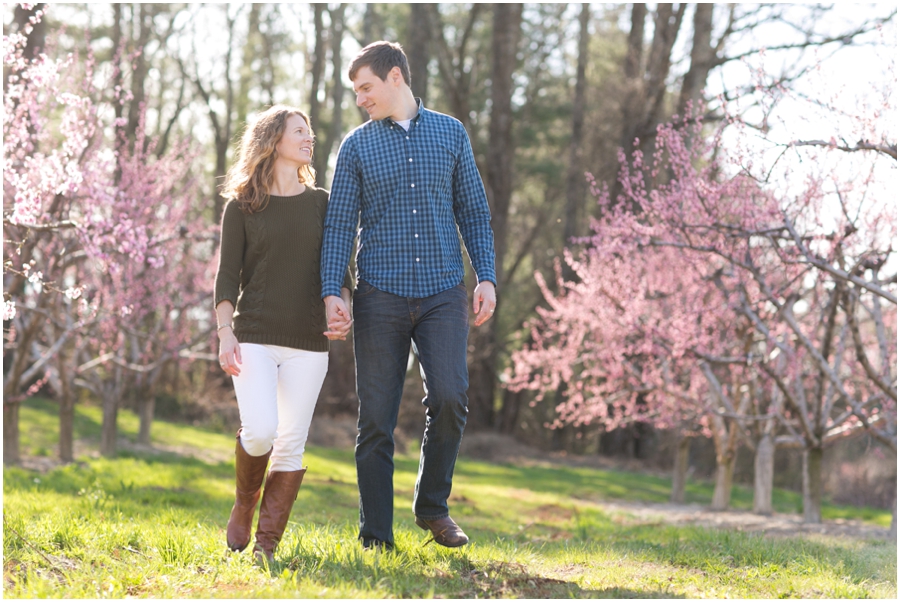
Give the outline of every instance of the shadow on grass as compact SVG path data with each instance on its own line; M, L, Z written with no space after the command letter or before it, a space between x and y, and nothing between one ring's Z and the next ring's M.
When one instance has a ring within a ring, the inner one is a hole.
M660 590L620 588L586 589L573 582L539 575L524 564L517 562L477 559L470 557L467 549L425 548L402 534L398 542L398 548L389 552L362 551L355 542L347 547L334 547L334 542L346 540L347 532L337 533L334 528L327 528L328 534L306 531L302 534L291 534L283 547L276 555L276 561L268 570L272 577L297 581L313 579L316 585L339 589L349 582L355 584L362 591L377 597L385 594L383 589L388 583L390 597L413 598L449 597L454 598L515 598L538 599L582 598L640 598L681 597Z

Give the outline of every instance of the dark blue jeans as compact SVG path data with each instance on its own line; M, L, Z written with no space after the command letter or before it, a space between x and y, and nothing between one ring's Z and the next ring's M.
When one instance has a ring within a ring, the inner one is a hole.
M463 284L426 298L406 298L382 291L360 280L353 298L354 342L357 372L357 390L360 402L356 458L360 496L360 537L365 545L378 541L393 545L393 434L397 421L411 343L421 365L426 394L423 403L426 409L425 428L412 510L416 516L429 520L449 516L447 501L451 491L453 473L467 414L468 374L466 360L468 328L468 306L466 290Z

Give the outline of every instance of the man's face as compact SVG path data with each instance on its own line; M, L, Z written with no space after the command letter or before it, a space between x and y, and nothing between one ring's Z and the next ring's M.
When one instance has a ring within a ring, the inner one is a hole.
M399 73L399 68L395 67L387 74L386 80L382 80L372 72L369 67L364 66L357 71L356 76L353 80L353 87L356 94L356 101L357 105L364 108L372 120L380 120L391 116L397 107L399 97L397 79L402 77Z

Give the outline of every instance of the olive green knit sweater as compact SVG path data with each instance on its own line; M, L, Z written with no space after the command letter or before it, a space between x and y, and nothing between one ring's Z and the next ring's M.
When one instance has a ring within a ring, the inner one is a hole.
M321 297L320 258L328 191L316 188L307 188L302 194L291 197L270 196L267 206L261 211L248 215L242 212L238 203L231 201L226 204L222 220L220 257L215 286L215 305L227 299L235 306L234 332L239 342L276 345L312 351L328 351L330 341L322 334L327 328L324 303ZM349 271L345 278L344 287L352 289Z

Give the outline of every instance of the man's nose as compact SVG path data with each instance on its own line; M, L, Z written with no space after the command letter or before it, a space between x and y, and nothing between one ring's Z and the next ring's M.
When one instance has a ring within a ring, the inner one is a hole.
M362 106L364 103L364 98L362 93L357 93L356 98L356 102L357 106Z

